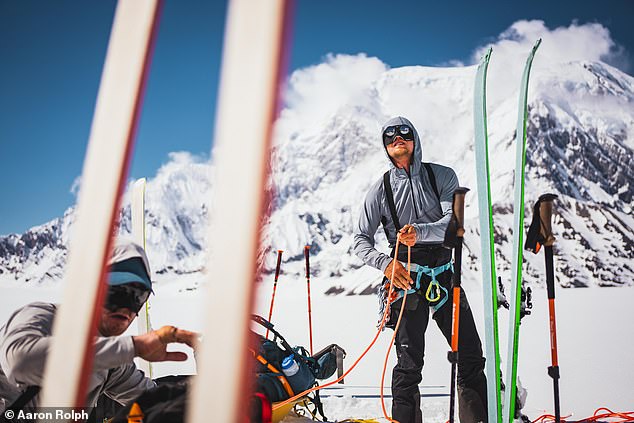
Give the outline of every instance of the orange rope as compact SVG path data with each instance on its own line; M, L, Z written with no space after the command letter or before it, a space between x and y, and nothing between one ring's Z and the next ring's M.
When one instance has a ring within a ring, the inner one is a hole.
M388 303L388 305L385 309L382 319L377 332L371 342L345 373L335 380L320 386L316 386L306 390L286 400L274 404L272 408L276 410L310 393L336 384L345 378L357 365L375 344L386 322L386 319L390 308ZM389 299L393 291L393 286L391 283L390 286L387 298ZM400 240L400 235L398 235L395 251L395 258L398 247ZM395 276L393 272L392 277Z
M395 423L400 423L396 420L394 420L388 416L385 406L384 398L383 394L385 374L390 352L391 352L391 346L394 344L396 335L398 330L405 307L407 295L407 290L404 290L404 295L398 318L391 341L388 348L384 362L381 380L380 391L380 395L382 410L385 418L389 421ZM411 247L408 246L408 257L407 270L409 274L411 266ZM397 238L397 242L394 257L395 255L395 261L398 256L397 254L400 238L400 234ZM396 266L393 266L391 280L394 280ZM390 283L390 291L392 290L392 286ZM389 301L386 307L390 307Z
M553 415L548 414L544 414L532 422L533 423L541 423L554 422L557 418ZM573 415L569 415L567 416L561 417L561 421L565 421L564 419L572 416Z
M634 411L628 412L614 412L606 407L602 407L594 411L594 415L577 421L580 422L595 422L606 419L615 419L610 421L614 423L630 423L634 422ZM545 414L532 421L532 423L546 423L555 422L555 416L549 414ZM561 418L561 422L566 422L566 418L573 416L569 415ZM606 411L603 413L600 411Z

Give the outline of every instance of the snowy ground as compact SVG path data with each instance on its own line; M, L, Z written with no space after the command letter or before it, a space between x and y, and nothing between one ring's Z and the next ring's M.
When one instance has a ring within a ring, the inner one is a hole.
M634 348L634 288L557 289L558 336L561 373L561 393L562 415L574 414L577 419L590 415L601 405L616 411L631 411L634 407L634 363L632 359ZM376 301L375 296L326 296L319 294L320 286L332 286L327 281L313 278L311 282L314 342L315 351L333 342L347 350L346 365L350 365L369 343L375 333ZM552 382L545 371L550 362L547 303L545 290L535 289L533 295L533 314L524 319L521 330L519 375L529 394L524 412L533 419L546 412L552 412ZM392 332L387 330L380 337L376 345L346 380L346 385L323 391L326 415L331 419L360 418L378 418L382 416L378 394L383 361ZM201 331L204 312L205 290L188 290L183 287L192 286L193 280L182 277L178 281L162 282L156 285L152 306L152 320L155 327L170 324ZM431 321L427 333L426 358L422 386L425 422L443 422L447 421L448 397L449 365L446 359L447 346L438 329ZM290 280L280 277L272 321L290 343L308 346L307 324L306 285L304 280ZM61 298L61 287L28 288L4 283L0 287L0 322L4 322L15 308L34 300L56 301ZM155 365L157 375L195 373L193 359L183 363L163 363ZM272 283L260 286L255 308L256 313L266 316L268 312ZM482 325L482 300L480 292L472 289L467 292L478 323ZM501 339L505 340L507 311L501 313ZM385 384L390 385L390 371L395 359L392 353ZM286 421L296 422L305 420L287 417ZM502 358L506 353L506 344L502 342ZM385 403L389 410L389 397Z
M634 346L634 288L629 288L557 289L557 314L562 415L574 414L577 418L591 416L597 407L606 406L612 410L627 411L634 409L634 364L631 357ZM337 297L313 297L313 325L315 350L334 341L345 348L348 354L346 362L351 364L373 337L376 312L376 300L374 296ZM524 413L534 419L547 412L553 414L552 380L547 374L547 368L550 364L550 347L546 290L536 289L533 293L533 313L523 320L520 337L520 361L518 374L529 395ZM298 280L278 285L273 320L291 342L308 345L305 282ZM434 323L430 322L426 337L426 356L421 390L422 394L448 393L450 367L446 357L448 346ZM373 349L346 381L346 385L375 387L374 394L379 394L380 374L385 354L392 332L385 331ZM325 405L328 417L340 419L354 417L377 417L382 415L379 399L357 399L348 397L339 400L328 398ZM443 422L447 421L448 397L431 397L423 399L426 422ZM482 333L482 297L480 291L466 292ZM507 312L503 309L500 313L501 353L503 360L506 354ZM256 309L266 316L271 291L270 287L262 289ZM390 371L396 358L392 353L385 384L390 385ZM312 287L320 283L319 279L312 279Z

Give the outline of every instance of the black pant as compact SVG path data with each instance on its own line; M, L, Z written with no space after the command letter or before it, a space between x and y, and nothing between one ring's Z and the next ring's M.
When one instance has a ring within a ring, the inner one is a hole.
M424 360L424 335L429 321L430 307L424 296L430 278L423 276L421 287L422 292L407 296L406 307L398 331L395 342L398 361L393 370L392 381L392 418L402 423L422 423L422 416L418 386L422 379L422 371ZM458 386L459 416L461 423L487 422L487 389L484 371L485 360L482 353L482 348L473 317L464 292L461 288L459 338L459 356L457 382ZM450 345L451 340L452 308L451 271L446 271L436 278L448 291L448 301L434 313L433 318ZM392 304L391 319L396 320L402 301L400 300ZM443 263L434 263L427 265L436 266Z

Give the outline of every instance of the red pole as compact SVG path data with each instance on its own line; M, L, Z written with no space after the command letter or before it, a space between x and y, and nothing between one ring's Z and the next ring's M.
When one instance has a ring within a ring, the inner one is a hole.
M274 283L273 291L272 296L269 313L268 317L268 321L271 322L272 315L276 290L279 275L283 250L278 250L277 262L276 267ZM269 329L267 329L266 336L267 340L268 339L269 333Z
M308 304L308 316L309 330L310 348L310 352L313 356L313 350L312 327L312 320L311 316L312 312L311 307L310 282L310 273L309 258L309 254L310 246L306 245L304 249L305 260L306 264L306 278L307 282Z
M554 274L553 251L554 237L551 235L545 243L546 279L549 306L551 349L551 360L552 364L548 369L548 374L553 380L553 387L555 414L555 423L561 423L559 382L560 374L558 362L556 321L555 312L555 291ZM543 203L540 205L552 208L552 201ZM548 216L548 223L550 223L550 216ZM550 213L546 210L545 214ZM542 208L540 206L540 215Z
M543 245L545 249L546 286L549 305L549 315L552 365L548 369L548 374L553 380L553 387L555 414L554 419L555 423L561 423L559 385L560 373L558 364L556 322L555 313L555 285L554 272L553 249L555 238L552 232L552 222L553 202L558 196L554 194L543 194L539 198L534 207L534 215L526 238L525 248L537 254Z

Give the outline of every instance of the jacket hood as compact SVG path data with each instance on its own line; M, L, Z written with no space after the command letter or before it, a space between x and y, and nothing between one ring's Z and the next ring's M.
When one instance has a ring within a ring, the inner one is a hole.
M108 277L109 286L120 285L136 282L145 286L152 291L151 272L148 259L144 249L133 241L125 238L117 240L108 264L109 268Z
M383 143L382 135L386 128L390 126L405 124L412 128L414 136L414 149L412 159L410 166L410 174L417 174L420 170L422 159L422 148L419 136L417 131L413 124L406 117L398 116L390 119L382 125L380 136L381 138L381 144L386 155L390 163L390 166L396 170L397 175L403 174L405 177L406 175L405 169L397 169L392 159L388 154L387 150Z

